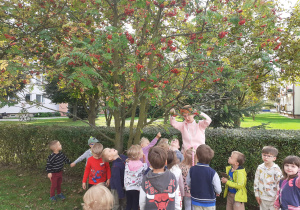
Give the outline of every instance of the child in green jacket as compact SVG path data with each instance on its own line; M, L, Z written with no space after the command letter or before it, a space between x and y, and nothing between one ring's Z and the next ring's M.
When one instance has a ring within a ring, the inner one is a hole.
M242 167L245 161L245 155L240 152L234 150L228 160L228 163L232 166L227 166L226 169L226 173L228 176L228 178L223 177L221 178L221 182L225 184L224 199L227 195L227 201L226 210L245 210L245 206L244 203L247 202L247 193L246 189L247 175L245 169Z

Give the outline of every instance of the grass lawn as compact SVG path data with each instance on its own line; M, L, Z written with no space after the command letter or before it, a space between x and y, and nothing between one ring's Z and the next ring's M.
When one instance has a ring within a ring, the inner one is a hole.
M255 121L252 120L252 117L245 117L241 123L241 127L249 127L258 126L262 124L262 123L266 123L270 122L266 129L286 129L286 130L290 129L299 130L300 128L300 119L292 119L281 115L276 113L262 113L255 116ZM54 125L65 126L90 126L82 121L73 122L72 119L66 118L54 118L44 119L34 118L37 120L27 122L11 121L0 121L0 125L3 124L21 124L19 123L38 125L45 125L50 126ZM100 115L96 120L96 126L106 126L105 119L104 115ZM163 125L163 119L159 119L159 120L153 123L155 125ZM130 122L129 117L126 121L126 126L129 126ZM112 120L111 127L114 123ZM137 124L137 117L135 124Z
M255 121L252 120L252 117L245 117L244 121L241 122L241 127L249 127L261 125L262 123L266 123L270 122L270 123L267 127L267 129L276 129L295 130L299 130L300 128L300 119L292 119L285 116L283 116L277 113L260 113L262 114L258 114L255 118Z
M50 126L54 125L65 126L89 126L88 124L81 121L80 120L73 122L72 119L70 119L65 117L63 118L53 118L43 119L35 118L33 119L35 120L26 122L14 121L0 121L0 125L3 124L18 124L22 123L24 124L41 125L45 125ZM106 126L105 119L104 115L100 115L96 120L96 125L99 126ZM163 119L160 119L153 123L154 124L161 124ZM126 119L126 126L129 126L130 124L130 118ZM114 126L114 122L112 119L111 126ZM135 124L137 124L137 122L138 118L135 118ZM88 122L87 120L84 121Z
M64 201L59 200L55 203L51 203L49 199L50 185L50 181L47 177L46 172L45 173L34 171L21 171L20 169L4 166L0 166L0 202L1 210L29 209L58 209L63 210L82 209L81 203L84 201L82 199L85 192L81 187L82 177L74 178L76 177L69 177L63 176L62 190L66 198Z

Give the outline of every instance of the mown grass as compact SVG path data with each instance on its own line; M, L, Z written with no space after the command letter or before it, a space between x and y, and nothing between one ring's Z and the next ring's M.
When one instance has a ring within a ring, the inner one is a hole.
M51 125L68 126L88 126L90 125L86 123L84 123L89 121L85 120L84 119L85 122L83 122L79 120L75 121L75 122L71 119L65 117L63 118L53 118L43 119L35 118L33 119L35 120L26 122L14 121L3 121L5 120L0 121L0 125L3 124L25 124L40 125L53 126ZM104 115L100 115L96 120L96 126L106 126L106 123ZM154 124L162 124L163 119L159 119L159 120L153 123ZM129 126L130 124L130 118L126 119L126 126ZM112 126L114 126L114 120L112 120L111 125ZM135 124L137 124L137 122L138 118L135 118Z
M63 175L62 191L66 198L64 201L59 200L55 203L51 203L49 199L50 185L50 181L47 177L45 173L38 171L30 170L32 171L23 171L15 167L1 166L0 167L0 202L1 210L31 209L48 209L63 210L82 209L81 203L83 202L82 198L85 192L81 188L81 177L72 177Z
M292 119L285 116L283 116L277 113L262 113L257 115L256 116L254 122L252 118L253 117L245 117L244 119L241 123L241 127L249 127L258 126L262 124L262 123L266 123L270 122L270 124L265 128L270 129L275 129L294 130L299 130L300 128L300 119Z
M245 117L241 123L241 127L249 127L258 126L262 124L262 123L266 123L271 122L267 125L267 129L283 129L287 130L291 129L298 130L300 129L300 119L292 119L281 115L277 113L263 113L256 115L254 122L252 117ZM44 119L34 118L37 120L27 122L11 121L0 121L0 125L3 124L18 124L22 123L27 124L40 125L53 126L51 125L68 126L90 126L82 121L77 121L73 122L72 119L66 118L54 118ZM96 120L96 126L106 126L105 119L104 115L100 115ZM163 119L159 119L159 120L153 123L153 125L163 125ZM126 126L129 126L130 123L130 119L126 119ZM114 121L112 120L111 126L114 126ZM136 117L136 122L138 119Z

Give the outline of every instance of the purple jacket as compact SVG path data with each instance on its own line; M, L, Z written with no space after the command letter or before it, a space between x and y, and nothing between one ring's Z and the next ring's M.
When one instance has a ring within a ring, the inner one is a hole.
M143 152L145 156L145 162L146 160L145 164L146 162L149 168L150 164L148 160L148 154L151 147L152 147L157 143L158 139L159 138L154 138L150 143L149 145L143 148L142 149Z

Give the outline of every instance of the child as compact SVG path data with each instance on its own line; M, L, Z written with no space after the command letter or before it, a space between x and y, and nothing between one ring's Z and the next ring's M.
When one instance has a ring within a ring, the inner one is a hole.
M142 181L139 200L140 210L155 210L159 209L172 210L181 210L181 197L178 184L175 175L165 168L167 164L167 152L162 148L157 146L149 149L149 161L153 169L152 171L149 171Z
M92 156L92 154L91 149L86 150L79 158L77 158L71 165L71 167L73 167L78 163L82 161L84 159L86 159L86 164L88 159L88 158ZM90 148L95 144L93 143L97 143L99 142L96 138L91 136L88 141L88 146L89 144Z
M245 207L244 203L247 202L247 193L246 189L247 175L245 170L243 167L243 165L245 161L245 157L242 153L237 151L233 151L230 157L229 156L228 163L232 166L227 166L226 169L226 173L229 177L229 181L227 178L223 177L221 179L222 183L226 184L224 194L224 199L227 195L227 201L226 210L236 210L236 209L240 210L244 210L246 208Z
M161 136L161 135L160 131L155 138L151 141L151 144L148 139L144 137L141 138L140 145L142 148L144 156L145 155L147 166L149 167L148 155L149 149L155 145Z
M262 150L262 158L264 162L260 165L258 167L255 174L254 187L255 196L257 201L260 206L260 210L266 210L273 209L273 206L276 198L276 194L279 188L279 182L281 178L282 174L280 167L276 164L273 162L275 161L278 154L278 150L275 148L271 146L265 146Z
M106 181L106 185L109 186L111 175L110 167L108 162L104 163L101 157L101 154L103 149L103 145L99 143L95 143L91 150L93 154L92 157L88 158L87 164L86 165L84 174L82 182L82 188L86 190L86 184L88 176L89 178L89 182L88 186L89 188L100 183L104 184Z
M143 174L147 168L147 163L143 163L139 160L144 157L145 160L145 156L143 153L142 147L139 145L133 145L128 149L127 153L129 160L126 164L125 166L124 185L125 186L127 203L126 210L138 210L139 206L139 200L140 186L142 181L143 175Z
M184 191L183 181L182 172L177 163L178 163L178 158L177 160L176 153L174 151L170 150L168 150L167 155L167 168L175 175L177 182L178 183L181 195L183 195Z
M123 155L119 155L117 150L110 148L105 148L102 153L102 158L104 162L112 162L111 173L110 185L111 191L114 197L114 205L113 210L117 210L125 208L126 204L125 194L124 187L124 175L125 167L127 156Z
M274 204L275 209L277 210L280 208L284 210L300 209L300 179L299 177L300 173L299 169L300 167L300 158L296 156L289 156L284 159L283 164L283 179L280 180L279 187L279 191L278 189L276 200Z
M196 153L199 162L196 165L191 167L189 172L187 176L187 183L191 190L191 196L193 208L196 210L208 209L210 210L215 209L216 203L216 194L218 197L222 190L221 185L220 179L218 175L215 170L210 167L209 164L214 156L214 152L208 145L202 144L197 148Z
M182 148L183 151L188 148L192 147L195 149L200 145L205 143L205 130L210 124L212 120L209 116L202 112L199 114L206 119L202 120L200 120L197 124L195 121L193 116L198 115L197 111L193 109L190 105L187 105L180 109L180 114L186 119L182 122L177 122L175 119L175 110L173 109L170 110L171 117L170 118L170 124L175 128L180 131L182 135L182 139L183 143Z
M179 168L182 170L182 174L184 187L184 191L182 195L184 203L184 208L188 210L189 210L192 208L191 199L190 188L187 184L186 180L188 173L190 169L193 165L192 163L193 159L192 155L196 153L194 151L193 153L193 148L189 148L191 149L186 150L184 156L184 160L179 164Z
M48 178L49 178L51 182L50 195L50 200L52 201L56 201L55 193L55 189L57 192L57 197L58 197L63 200L66 198L61 192L62 176L62 170L65 163L71 164L71 161L61 152L60 151L62 150L62 146L59 141L55 140L50 142L49 146L50 148L53 152L52 154L48 156L46 168L46 170L48 174Z
M182 162L184 158L183 155L179 150L180 146L179 144L179 140L175 138L176 139L172 139L170 146L170 150L175 151L176 153L177 159L181 162Z
M84 203L83 208L85 210L111 210L113 205L113 196L107 187L106 187L102 185L98 185L89 189L85 194L83 198Z

